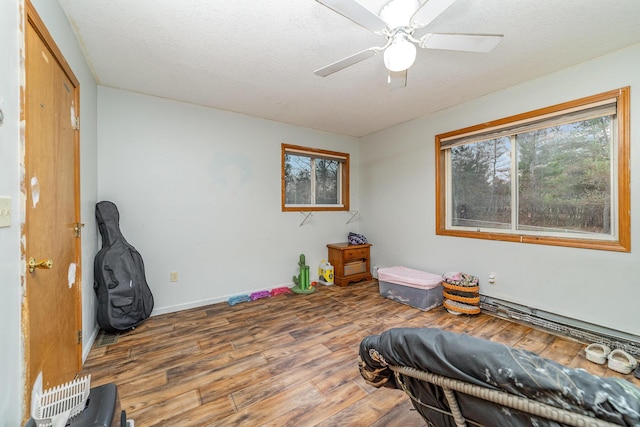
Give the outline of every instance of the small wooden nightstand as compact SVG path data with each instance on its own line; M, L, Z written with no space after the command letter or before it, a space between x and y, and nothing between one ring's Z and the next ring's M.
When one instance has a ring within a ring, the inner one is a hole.
M327 245L329 262L334 268L334 283L341 286L344 286L352 282L356 282L364 280L372 280L372 276L370 270L370 248L371 244L353 245L346 243L333 243Z

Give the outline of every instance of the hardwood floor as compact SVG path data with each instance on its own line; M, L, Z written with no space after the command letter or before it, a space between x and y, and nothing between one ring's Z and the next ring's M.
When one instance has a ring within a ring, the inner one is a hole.
M596 375L622 377L640 386L640 382L631 375L622 375L586 360L582 344L484 314L476 316L454 316L439 308L424 312L379 296L377 281L347 285L347 287L319 286L315 293L308 295L288 294L230 306L224 303L153 317L131 332L121 334L115 344L93 347L84 365L81 375L92 374L91 386L113 382L117 384L122 407L137 426L400 426L406 427L426 425L402 391L370 387L361 379L357 366L358 345L364 336L379 333L393 327L436 327L467 334L527 349L571 367L581 367Z

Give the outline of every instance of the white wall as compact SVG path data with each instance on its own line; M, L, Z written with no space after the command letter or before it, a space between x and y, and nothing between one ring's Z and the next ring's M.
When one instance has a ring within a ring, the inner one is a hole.
M638 306L640 299L640 208L640 186L636 185L640 177L640 110L638 102L640 82L640 44L563 71L379 132L363 139L361 145L361 193L362 231L372 239L372 263L385 266L402 265L436 273L462 271L479 276L483 294L633 334L639 335ZM631 85L631 157L632 253L623 253L441 236L435 236L435 159L434 138L437 134L618 88ZM496 285L487 284L488 272L496 272Z
M21 259L20 238L20 228L24 221L24 202L21 187L23 158L20 113L20 89L24 72L20 58L23 41L21 26L22 0L0 1L0 107L4 114L4 123L0 128L0 196L12 198L12 222L9 228L0 228L0 329L0 414L0 426L19 426L22 417L23 363L20 313L22 297L21 274L26 267ZM97 244L97 235L93 213L97 190L97 175L96 84L86 64L66 18L57 2L48 0L32 0L33 4L80 82L81 92L80 114L82 118L81 145L82 216L87 225L83 238L83 260L82 269L84 320L85 356L88 352L89 338L95 327L95 314L91 312L93 305L92 276L92 264Z
M144 257L147 279L155 298L155 314L227 300L229 296L290 285L294 274L298 274L298 256L304 254L315 278L320 261L327 258L327 243L346 241L348 231L358 231L359 221L346 225L349 215L345 212L317 212L301 227L301 213L281 211L281 142L350 153L351 164L351 209L358 210L358 140L233 113L128 92L99 86L99 195L101 200L111 200L119 207L121 233ZM179 282L170 282L170 271L178 272Z

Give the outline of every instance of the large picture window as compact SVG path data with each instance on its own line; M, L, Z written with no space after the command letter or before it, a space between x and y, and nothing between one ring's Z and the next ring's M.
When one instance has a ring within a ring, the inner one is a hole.
M437 164L437 234L630 252L629 151L629 87L436 136Z
M349 210L349 154L303 147L292 145L282 144L282 211L340 210Z

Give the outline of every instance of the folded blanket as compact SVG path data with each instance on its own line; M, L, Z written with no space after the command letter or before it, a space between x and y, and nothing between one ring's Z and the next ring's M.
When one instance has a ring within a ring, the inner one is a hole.
M479 281L478 277L461 272L449 272L442 275L444 282L450 284L460 286L469 287L473 287L478 286Z

